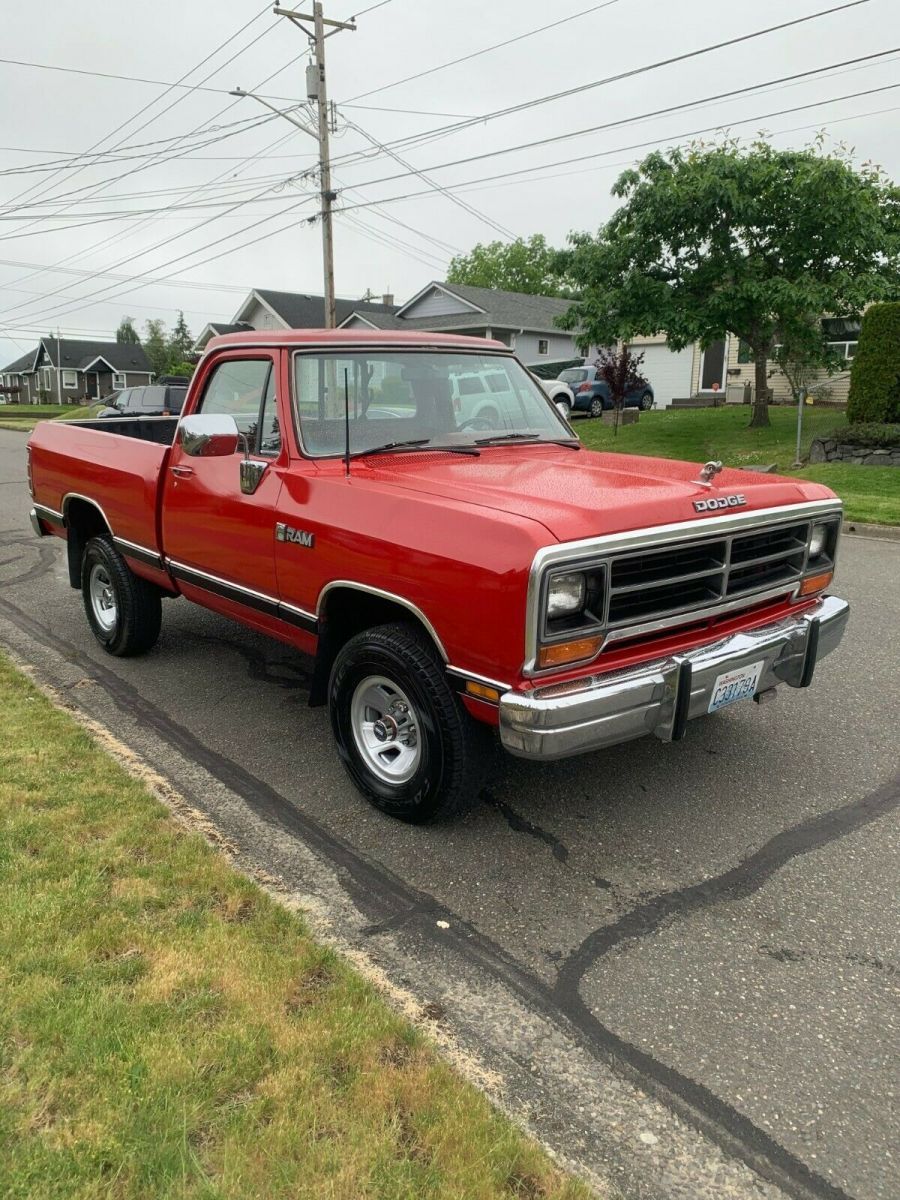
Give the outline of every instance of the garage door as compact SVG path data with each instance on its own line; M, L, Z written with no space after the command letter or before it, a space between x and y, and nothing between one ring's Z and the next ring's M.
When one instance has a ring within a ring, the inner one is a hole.
M670 406L674 398L683 398L691 395L691 380L693 349L689 346L680 352L672 352L666 345L633 343L630 348L634 354L643 353L644 357L641 369L642 374L646 377L654 390L655 402L657 408Z

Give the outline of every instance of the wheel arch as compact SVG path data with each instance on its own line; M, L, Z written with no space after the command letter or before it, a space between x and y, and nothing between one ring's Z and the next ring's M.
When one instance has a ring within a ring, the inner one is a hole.
M81 588L81 562L85 546L90 538L107 534L112 537L113 531L103 509L96 501L76 493L69 493L63 498L62 508L63 522L66 529L67 561L70 587L77 589Z
M310 706L321 706L326 702L328 681L334 660L344 644L352 637L368 628L398 621L416 624L427 637L445 665L449 660L445 647L430 620L418 606L404 597L375 587L348 580L337 580L326 585L319 594L316 611L319 627L319 636L309 700Z

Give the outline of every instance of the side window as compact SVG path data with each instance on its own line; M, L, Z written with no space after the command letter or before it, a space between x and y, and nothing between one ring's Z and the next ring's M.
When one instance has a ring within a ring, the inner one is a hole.
M247 436L251 446L255 448L259 425L261 404L272 365L271 360L267 359L227 360L215 367L201 399L198 411L207 414L227 414L234 418L240 432Z
M123 403L122 407L130 410L142 408L144 392L148 389L144 388L134 388L122 394L128 398Z
M260 454L275 456L281 451L282 437L279 423L277 403L275 391L275 372L273 368L269 373L261 414L258 450Z
M156 409L164 407L165 391L165 387L151 386L143 389L143 393L140 403L140 407L147 409Z

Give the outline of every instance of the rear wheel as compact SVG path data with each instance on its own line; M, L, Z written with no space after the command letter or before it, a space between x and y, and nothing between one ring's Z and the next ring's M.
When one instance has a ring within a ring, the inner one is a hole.
M601 417L604 410L603 402L600 397L594 397L591 402L590 409L590 416L593 418Z
M107 652L115 656L126 657L144 653L157 642L161 625L161 600L159 590L149 583L133 574L108 537L99 536L90 539L85 547L81 570L82 593L86 615L95 637Z
M329 704L332 726L341 759L357 789L382 812L408 822L419 823L457 814L470 805L475 794L479 755L478 730L449 686L442 665L427 638L415 626L401 623L377 626L350 639L337 655L329 683Z

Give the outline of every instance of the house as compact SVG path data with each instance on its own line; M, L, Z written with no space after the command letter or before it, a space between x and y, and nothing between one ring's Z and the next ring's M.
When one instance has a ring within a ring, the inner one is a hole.
M151 383L153 372L142 345L138 344L47 337L42 339L36 348L1 371L3 387L10 393L18 385L17 400L22 403L84 403L99 399L125 387Z
M402 305L396 305L392 295L384 295L381 302L337 300L337 326L347 329L403 329L458 333L500 340L512 348L525 363L570 359L577 355L574 335L557 328L554 320L568 310L569 300L433 281ZM231 326L208 324L193 349L201 351L215 332L231 331L236 327L259 329L322 328L324 321L324 302L321 296L253 289L239 309Z
M574 334L561 330L554 322L570 308L570 300L436 281L432 281L392 314L369 313L358 306L340 323L343 328L417 329L438 332L449 332L497 339L513 349L524 363L536 363L543 359L569 359L576 353Z
M697 342L680 351L669 350L664 333L656 336L636 339L628 344L632 352L644 354L641 370L653 387L657 407L668 407L675 400L723 395L728 402L740 402L744 399L746 383L753 389L755 382L755 367L749 347L732 334L703 350ZM823 318L821 324L826 343L840 358L843 366L830 376L824 371L818 372L806 386L822 400L832 403L846 403L849 389L850 369L856 350L860 326L858 320ZM792 400L790 384L776 361L770 360L768 373L774 401L783 402Z
M193 347L194 352L200 353L212 337L220 333L239 332L245 329L270 330L305 328L323 328L325 324L325 304L322 296L262 289L253 289L239 308L230 325L211 323L206 326ZM379 303L369 301L337 299L336 313L338 325L356 309L365 313L390 314L396 311L392 296L386 294Z

